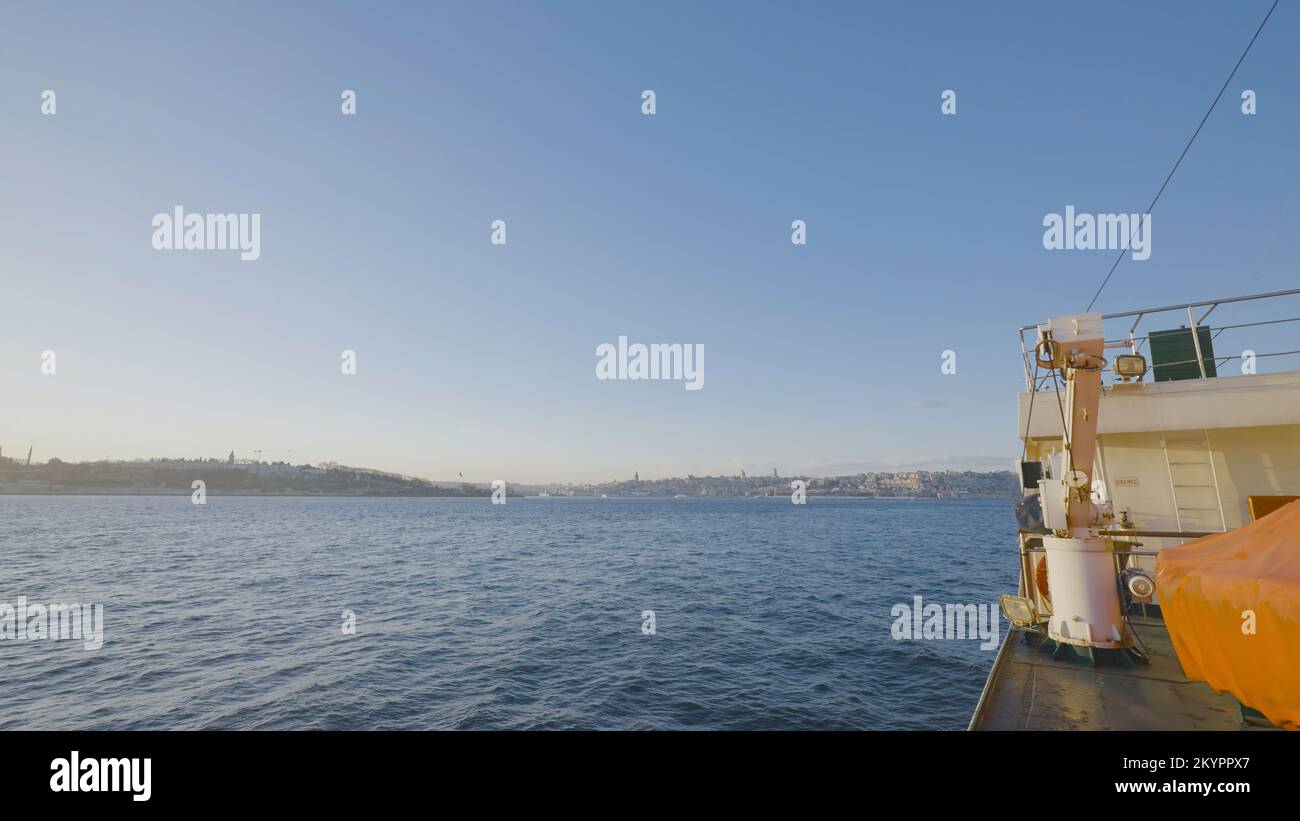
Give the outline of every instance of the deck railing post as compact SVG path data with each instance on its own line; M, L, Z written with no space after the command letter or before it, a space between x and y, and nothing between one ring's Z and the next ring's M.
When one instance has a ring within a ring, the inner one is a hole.
M1025 343L1024 329L1019 332L1020 338L1020 345L1022 353L1022 362L1024 367L1027 387L1031 395L1036 389L1036 387L1030 367L1029 356Z
M1187 313L1198 365L1200 370L1200 377L1203 379L1207 378L1203 355L1199 340L1198 326L1192 310L1191 306L1187 306Z

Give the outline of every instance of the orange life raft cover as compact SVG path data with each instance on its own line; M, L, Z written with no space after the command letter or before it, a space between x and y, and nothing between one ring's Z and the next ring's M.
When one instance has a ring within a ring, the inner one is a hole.
M1232 532L1204 537L1184 545L1159 551L1156 560L1156 583L1161 609L1180 663L1189 679L1203 680L1217 690L1231 692L1240 702L1261 712L1275 724L1293 730L1300 729L1300 500Z

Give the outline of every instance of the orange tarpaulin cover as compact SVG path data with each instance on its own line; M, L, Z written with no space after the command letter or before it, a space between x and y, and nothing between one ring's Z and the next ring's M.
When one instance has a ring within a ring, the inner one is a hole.
M1217 690L1230 692L1242 703L1263 713L1271 722L1289 729L1300 729L1300 502L1293 502L1235 531L1205 537L1182 546L1158 551L1156 562L1156 583L1161 609L1180 663L1189 679L1205 681ZM1246 610L1255 613L1253 626Z

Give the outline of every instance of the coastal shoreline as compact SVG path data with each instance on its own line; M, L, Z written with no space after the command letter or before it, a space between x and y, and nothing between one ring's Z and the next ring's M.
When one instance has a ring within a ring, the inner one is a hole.
M474 499L490 497L491 489L486 487L481 494L432 494L269 492L251 491L209 491L207 495L219 497L278 498L362 498ZM109 491L90 491L83 489L58 490L54 489L30 490L0 489L0 496L31 497L96 497L100 496L129 497L183 497L192 495L191 490L159 491L117 490ZM735 495L731 496L694 496L683 499L663 495L653 496L624 495L554 494L530 494L512 494L507 498L600 499L678 501L734 499L762 500L767 499L788 501L788 496ZM997 495L937 496L903 496L831 495L809 494L808 499L863 501L952 501L998 499L1014 501L1013 497Z

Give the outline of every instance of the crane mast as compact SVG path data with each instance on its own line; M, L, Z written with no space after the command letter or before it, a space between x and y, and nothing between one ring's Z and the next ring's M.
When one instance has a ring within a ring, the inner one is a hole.
M1123 617L1117 588L1113 541L1098 534L1097 514L1091 501L1099 413L1105 345L1102 318L1097 312L1054 318L1039 327L1035 355L1039 366L1059 371L1065 377L1067 412L1062 475L1041 481L1045 519L1053 533L1043 538L1053 610L1047 632L1059 649L1066 645L1080 648L1092 657L1094 648L1121 650L1130 648L1131 634Z

